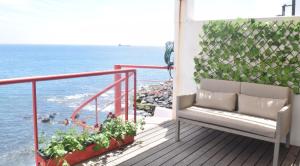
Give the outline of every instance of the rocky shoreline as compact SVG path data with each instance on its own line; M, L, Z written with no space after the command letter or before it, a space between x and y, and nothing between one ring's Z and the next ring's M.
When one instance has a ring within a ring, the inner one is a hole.
M156 106L168 108L172 109L173 89L173 81L171 80L169 81L163 82L159 84L143 86L138 89L137 94L137 108L138 110L142 110L152 115L153 117L155 109Z

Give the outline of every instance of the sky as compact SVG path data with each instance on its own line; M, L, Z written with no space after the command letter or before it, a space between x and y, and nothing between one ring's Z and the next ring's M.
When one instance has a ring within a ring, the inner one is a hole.
M132 45L164 45L165 41L173 40L174 32L174 0L0 0L0 43L17 43L40 44L80 44L103 45L129 44Z
M57 44L112 45L123 44L136 45L161 46L167 41L174 40L174 4L175 0L0 0L0 44ZM200 20L246 17L261 17L274 16L280 14L282 4L287 3L292 0L195 0L195 13L194 18ZM296 14L300 13L300 0L296 0L298 4ZM288 8L286 13L290 12Z

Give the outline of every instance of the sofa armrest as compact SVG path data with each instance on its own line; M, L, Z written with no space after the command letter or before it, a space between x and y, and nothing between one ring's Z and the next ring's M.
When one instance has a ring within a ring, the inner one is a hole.
M176 99L176 109L179 110L184 109L193 105L195 100L196 94L188 94L190 95L185 95L177 96Z
M291 125L291 105L286 105L288 106L284 106L277 114L277 124L276 129L277 133L281 135L282 136L284 136L289 133Z

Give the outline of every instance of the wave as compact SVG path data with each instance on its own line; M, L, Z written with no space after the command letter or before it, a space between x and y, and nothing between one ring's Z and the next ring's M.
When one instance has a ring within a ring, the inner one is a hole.
M91 93L81 93L79 94L69 95L60 97L56 96L49 97L47 100L49 102L59 102L59 103L72 100L80 100L85 99L95 94ZM104 98L109 98L107 97L111 98L112 97L114 92L113 90L110 90L106 92L99 97Z
M72 100L81 100L87 98L87 97L93 95L90 93L83 93L81 94L69 95L60 97L56 96L49 97L47 100L49 102L54 102L61 103Z
M59 104L62 104L70 108L76 108L81 104L87 99L95 94L96 93L81 93L77 94L64 96L52 96L46 99L47 103L48 102ZM110 110L109 112L112 110L110 109L105 109L107 106L108 105L112 105L108 103L110 103L113 101L113 97L114 91L112 90L110 90L100 96L100 100L98 100L102 105L103 108L100 106L98 106L100 110L106 112L106 110ZM92 102L83 108L83 110L92 111L96 110L95 109L95 104ZM103 110L104 108L105 110Z
M66 100L71 100L84 98L90 95L89 93L84 93L82 94L78 94L66 96L63 98Z

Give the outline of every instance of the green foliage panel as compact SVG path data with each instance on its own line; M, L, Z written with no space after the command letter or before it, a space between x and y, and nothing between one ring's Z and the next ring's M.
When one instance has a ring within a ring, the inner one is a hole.
M290 87L296 94L300 94L300 22L290 21L276 22L264 22L250 19L248 20L222 21L211 21L203 25L203 34L200 35L200 43L201 50L198 57L194 58L195 66L194 79L198 84L202 78L207 78L238 81L277 85Z

